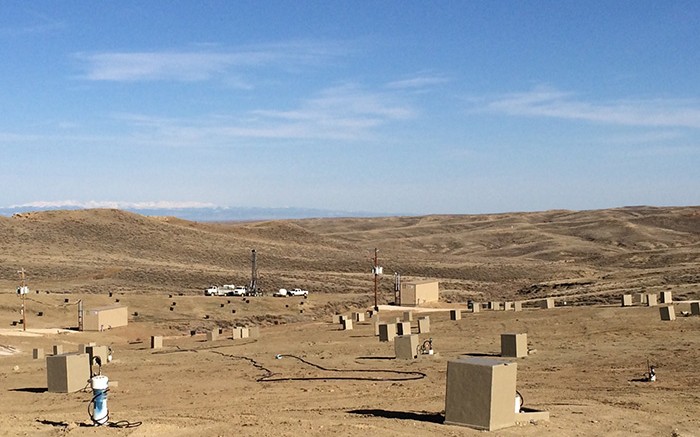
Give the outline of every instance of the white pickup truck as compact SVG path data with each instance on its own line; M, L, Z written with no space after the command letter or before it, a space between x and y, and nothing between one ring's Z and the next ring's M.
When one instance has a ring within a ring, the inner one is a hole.
M211 286L205 290L204 294L208 296L244 296L246 293L246 288L242 286L236 286L231 284L227 284L220 287L218 286Z
M308 292L307 290L303 290L299 288L293 288L295 289L288 290L289 295L294 296L308 296Z

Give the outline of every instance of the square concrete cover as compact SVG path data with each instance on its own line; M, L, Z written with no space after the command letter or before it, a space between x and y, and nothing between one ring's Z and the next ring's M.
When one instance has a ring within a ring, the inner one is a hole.
M395 346L395 355L397 359L402 359L411 360L417 358L417 351L419 340L418 335L412 335L402 335L396 336L394 340Z
M674 306L670 305L668 306L663 306L659 308L661 320L666 321L672 321L676 319Z
M343 330L352 330L353 328L353 323L351 319L345 319L347 320L343 320L342 323Z
M501 356L504 357L519 358L528 356L527 337L527 333L505 333L501 335Z
M362 312L356 312L358 313L354 313L354 318L353 316L354 321L359 322L364 322L365 320L365 314Z
M648 306L656 306L657 304L657 295L652 293L651 294L647 294L647 301L646 301Z
M151 349L159 349L163 347L163 337L161 336L151 336Z
M216 329L207 332L207 341L214 341L218 340L219 335L219 331L218 328L214 328Z
M692 315L700 315L700 302L692 302L690 306Z
M632 306L633 302L632 301L632 295L628 294L622 295L621 306L625 307L628 306Z
M93 363L93 358L97 356L100 358L101 365L105 365L108 363L109 347L104 345L100 346L94 345L89 345L85 347L85 353L87 353L90 365L94 364Z
M389 341L393 341L396 336L396 324L392 323L380 323L379 326L379 340L383 342Z
M660 302L663 303L672 303L672 292L670 291L664 291L660 293Z
M430 331L430 321L429 316L425 316L418 319L418 332L421 333L429 333Z
M450 319L453 320L460 320L461 318L461 310L450 310Z
M82 389L87 385L90 375L89 356L85 353L68 353L46 357L47 379L48 392L65 393L75 392Z
M411 322L405 321L404 322L400 322L396 324L397 328L397 335L410 335L411 333Z
M448 361L447 372L445 406L445 423L472 427L478 429L491 431L515 425L515 400L517 373L517 364L497 359L480 357L465 357Z

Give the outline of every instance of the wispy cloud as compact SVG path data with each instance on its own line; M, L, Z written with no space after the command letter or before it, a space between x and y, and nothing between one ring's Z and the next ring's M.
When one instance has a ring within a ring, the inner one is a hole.
M119 114L118 118L136 128L137 140L145 142L176 146L223 145L243 139L306 140L326 140L351 141L371 137L377 128L392 122L406 120L415 116L414 110L406 104L398 101L391 95L368 91L354 85L345 85L327 89L304 101L296 108L288 110L260 109L237 115L220 115L186 119L155 117L139 114Z
M142 202L108 201L85 201L63 200L57 201L38 201L15 205L11 205L9 208L81 208L85 209L96 208L129 209L173 209L210 208L217 206L211 203L193 202L162 201Z
M30 8L27 8L24 12L27 17L28 15L27 23L23 24L17 24L13 26L0 26L0 36L17 37L50 33L62 30L66 28L65 23L56 20L48 15L34 11Z
M128 52L76 53L76 58L85 63L85 71L83 78L95 81L144 81L163 80L186 81L201 81L234 73L239 69L266 67L274 67L282 69L295 69L301 66L320 65L332 58L347 54L348 50L343 44L306 42L305 41L243 47L233 50L217 51L207 47L199 47L195 50L174 51Z
M485 100L478 104L481 110L515 116L545 117L633 126L700 128L700 101L685 99L629 99L597 102L583 100L573 93L560 91L552 88L539 87L527 92L508 94Z
M449 82L448 78L444 76L434 75L420 75L409 78L395 81L387 83L387 87L393 89L418 89L430 87L443 84Z

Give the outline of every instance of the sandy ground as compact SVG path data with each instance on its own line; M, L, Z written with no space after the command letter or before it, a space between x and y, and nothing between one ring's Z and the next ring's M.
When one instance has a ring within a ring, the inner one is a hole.
M55 331L72 325L72 308L61 308L62 299L55 297L54 307L43 318L31 317L32 336L24 335L16 328L2 330L0 345L9 355L0 356L0 435L53 436L231 436L344 436L355 435L400 436L412 435L459 436L483 435L482 431L443 424L447 362L462 355L495 356L500 353L500 333L526 332L533 354L518 360L518 386L527 407L550 411L551 421L525 424L490 433L497 436L700 436L700 317L678 317L674 322L660 322L658 308L605 306L562 307L548 310L528 309L522 312L486 311L451 321L445 307L425 310L421 315L431 315L431 334L421 334L421 341L431 337L437 354L412 361L395 360L393 344L378 342L371 322L356 324L352 331L343 331L326 317L304 322L263 326L259 339L206 341L203 324L196 336L190 336L187 316L172 314L162 302L169 298L142 296L124 299L141 314L126 327L103 332ZM32 348L41 347L49 354L53 344L61 344L66 351L77 350L78 344L92 341L111 346L115 357L101 371L118 384L109 392L110 421L142 422L135 428L97 428L90 426L87 410L91 394L86 392L64 394L47 392L45 361L32 359ZM198 318L228 304L228 298L182 297L177 305ZM302 303L292 299L255 298L249 305L264 311L293 312ZM648 360L657 366L657 383L640 382ZM326 305L335 296L309 296L305 308ZM18 303L16 296L0 295L0 309L8 311ZM163 350L150 350L148 340L151 335L165 335ZM402 315L397 308L381 307L380 320ZM688 303L676 304L676 314L689 309Z

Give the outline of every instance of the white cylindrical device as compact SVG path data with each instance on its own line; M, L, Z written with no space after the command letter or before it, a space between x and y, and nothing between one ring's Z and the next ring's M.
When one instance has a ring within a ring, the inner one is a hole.
M96 375L91 378L91 385L93 392L93 402L94 406L92 414L92 418L93 422L99 425L102 425L106 423L108 419L107 396L108 382L109 380L107 376L103 375Z

